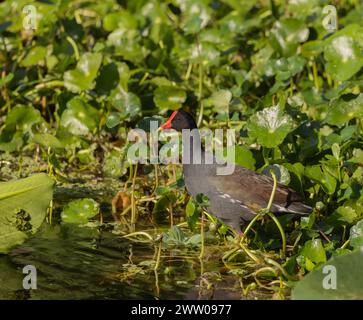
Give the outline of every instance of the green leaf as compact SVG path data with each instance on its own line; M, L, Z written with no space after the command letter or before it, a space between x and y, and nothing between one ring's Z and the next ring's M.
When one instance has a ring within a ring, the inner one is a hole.
M315 8L319 7L319 0L293 0L295 1L290 1L288 5L289 12L290 12L295 16L304 17L309 16L313 14Z
M98 53L88 53L83 54L78 63L76 68L72 70L64 72L64 81L66 88L73 92L79 92L90 89L94 88L94 82L93 82L97 75L97 73L102 61L102 54Z
M316 218L316 216L314 212L313 212L307 217L301 217L300 221L302 222L300 224L302 229L311 229L313 226L315 222Z
M337 208L332 215L328 219L331 224L336 225L343 225L350 224L354 223L357 219L358 217L356 211L352 208L348 206L342 206L338 208Z
M42 223L45 217L47 207L52 199L53 191L53 180L49 178L46 174L35 174L27 178L5 182L0 182L0 253L7 253L11 247L20 244L26 239L29 234L35 233Z
M266 167L262 172L264 174L268 176L272 177L270 170L272 170L276 176L278 182L284 185L288 185L290 182L290 174L287 168L286 168L282 165L277 164L273 164Z
M324 57L327 62L325 66L327 71L334 79L342 81L349 79L361 69L363 65L363 56L362 52L363 48L363 40L362 35L363 31L363 27L358 25L352 24L337 32L332 36L325 40Z
M36 124L41 122L42 118L38 110L31 106L18 105L11 109L11 110L8 114L5 121L5 130L15 130L19 132L31 132L32 127Z
M10 73L4 77L0 78L0 87L8 83L14 78L14 74L12 73Z
M194 231L200 215L200 213L193 200L190 198L187 204L186 209L186 217L188 225L191 231Z
M307 40L309 35L309 30L303 21L295 19L289 18L283 18L275 23L275 24L271 31L270 40L271 46L278 52L282 55L286 57L291 56L295 54L300 43L301 43Z
M37 46L33 48L32 48L27 55L23 61L22 59L21 65L25 67L27 67L38 64L41 61L45 59L47 52L47 47Z
M199 64L201 64L206 67L218 65L221 53L220 52L215 46L207 42L203 42L205 43L202 43L198 46L197 44L191 47L190 50L187 55L191 62Z
M198 193L195 198L196 203L200 206L202 207L207 206L209 206L209 198L202 193Z
M116 30L118 28L134 29L137 28L137 21L136 17L131 14L127 11L123 11L121 12L113 12L106 15L103 19L103 26L105 30L110 31Z
M33 139L33 142L41 145L46 148L50 147L52 149L63 149L64 147L63 143L58 140L55 136L47 133L42 133L44 134L35 134L32 139Z
M213 92L210 98L210 102L215 109L219 112L220 112L220 109L227 110L229 106L232 96L231 92L228 90L218 90L220 91Z
M130 76L130 72L129 68L126 63L112 62L105 65L101 68L98 76L96 80L96 86L95 90L100 94L105 95L110 95L111 91L115 89L119 86L124 90L128 91L128 83Z
M175 194L169 190L163 190L165 191L162 195L160 199L155 203L152 213L153 219L158 223L162 223L170 214L169 210L171 205L175 203L176 199Z
M330 106L325 120L328 123L332 125L336 125L340 126L348 123L351 119L356 118L363 118L363 95L362 93L354 99L347 101L341 100L341 99L333 101Z
M111 90L116 88L119 83L120 79L120 78L117 66L115 63L110 63L106 65L103 65L100 69L99 75L98 76L96 80L96 86L95 90L101 94L105 94L105 95L109 94Z
M199 16L195 15L193 16L191 16L184 24L183 29L186 34L195 34L199 32L202 28L202 20Z
M363 246L363 219L362 219L355 225L350 229L350 238L349 236L350 243L350 247L351 245L354 249L358 249Z
M355 149L357 148L353 149L353 157L349 159L349 162L360 164L363 164L363 150L361 149Z
M229 116L229 106L232 99L232 95L231 91L222 89L224 90L220 90L213 92L211 96L203 102L206 107L212 107L218 114L215 120L219 120L223 121L228 120Z
M110 100L115 108L118 110L119 118L121 120L131 120L135 118L139 114L141 110L141 102L138 96L131 92L126 91L120 86L111 92Z
M104 160L102 169L105 176L108 177L117 178L127 173L125 159L125 155L122 149L121 151L116 150L112 150L111 152L106 155Z
M116 112L112 112L107 118L106 125L108 128L112 128L116 126L121 123L120 113Z
M67 108L62 114L60 124L65 128L71 133L75 135L84 135L98 128L99 120L99 115L98 111L87 103L80 97L75 97L67 103Z
M312 40L314 41L309 41L303 44L301 48L301 52L303 56L310 58L318 56L323 50L324 48L323 42L319 40Z
M238 145L234 146L228 146L224 156L228 155L227 160L228 163L234 163L238 165L242 166L251 170L255 170L255 164L256 162L252 152L246 147ZM234 148L235 150L235 155L234 159L231 158L232 154L230 150Z
M0 137L0 150L11 152L19 149L28 139L33 133L36 124L40 124L43 120L38 110L31 106L18 105L11 109L11 110L6 117L5 126L1 132Z
M193 247L198 246L200 246L202 241L201 234L199 233L197 234L195 234L189 238L186 242L186 245L193 246Z
M154 102L158 108L163 109L167 109L176 110L180 108L185 101L186 99L186 94L184 90L174 87L168 87L162 86L157 88L154 92Z
M339 144L335 143L333 144L331 149L332 149L333 156L334 156L336 160L339 160L340 158L340 149Z
M166 244L173 245L185 245L187 240L187 238L186 236L181 229L177 226L172 226L174 227L171 227L168 233L164 235L163 240Z
M131 28L125 28L123 26L113 31L108 37L107 40L107 45L115 47L115 53L121 56L125 59L130 61L134 63L141 63L145 58L149 51L146 46L142 46L139 44L140 36L141 38L140 30Z
M195 34L201 31L207 24L210 19L209 9L207 5L201 1L197 2L188 0L186 0L183 6L183 17L181 26L183 30L186 34Z
M257 139L258 143L266 147L272 148L277 146L283 142L288 133L292 130L293 126L293 122L292 118L288 115L284 114L282 110L277 105L272 107L263 109L250 117L247 127L250 137Z
M329 194L333 194L335 192L336 186L337 183L335 178L328 172L327 171L322 169L323 168L319 165L315 165L313 166L309 166L305 167L304 175L322 186L324 191Z
M358 250L352 253L334 257L331 259L324 265L310 273L296 285L292 292L292 300L328 300L346 300L350 299L361 300L363 299L363 289L362 285L363 281L362 265L363 257L363 250ZM336 289L325 289L323 283L332 284L334 275L336 278Z
M283 58L279 59L273 62L273 69L276 75L276 80L279 81L284 81L288 80L292 77L298 73L302 71L306 63L306 61L303 57L299 56L291 56L293 57Z
M186 213L187 217L193 216L193 215L195 211L196 207L193 200L191 199L189 199L189 200L186 207Z
M300 255L305 258L305 268L310 271L315 268L316 265L322 263L326 262L326 255L325 250L320 239L314 239L312 240L308 240L304 245L300 252Z
M302 181L304 173L305 168L304 167L301 163L298 162L293 164L287 163L283 163L283 166L289 170L291 183L290 184L294 190L295 189L297 191L302 191Z
M81 199L75 200L67 204L63 210L61 214L62 221L66 223L82 224L86 224L89 220L91 218L95 216L99 213L99 204L95 200L88 198Z

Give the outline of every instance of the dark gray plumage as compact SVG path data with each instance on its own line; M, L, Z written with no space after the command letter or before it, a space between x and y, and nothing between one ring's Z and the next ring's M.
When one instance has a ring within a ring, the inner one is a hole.
M212 164L205 164L203 160L206 152L202 149L199 149L201 154L202 164L183 164L184 178L186 187L189 194L195 198L196 195L202 193L209 198L209 206L205 209L236 230L240 230L240 224L244 222L252 220L259 210L267 207L268 203L273 187L273 180L269 177L257 173L241 166L236 165L233 173L229 175L217 175L217 169L220 165L215 162ZM288 187L278 184L271 210L274 213L289 213L306 214L312 212L312 208L302 203L302 199L298 194ZM180 110L172 114L172 115L162 128L172 128L177 130L197 128L193 117L185 111ZM198 134L196 137L192 137L190 143L190 153L193 154L192 143L194 138L195 144L200 144L200 139Z
M240 166L236 166L232 175L216 175L216 169L217 165L193 164L188 165L183 165L185 184L189 194L194 197L201 192L209 198L209 204L207 211L211 213L235 229L240 231L240 224L246 221L250 221L260 209L267 207L273 186L273 180L266 176L254 172ZM292 213L305 214L311 212L311 208L301 202L300 196L292 190L282 185L278 185L276 191L273 204L270 210L274 213Z

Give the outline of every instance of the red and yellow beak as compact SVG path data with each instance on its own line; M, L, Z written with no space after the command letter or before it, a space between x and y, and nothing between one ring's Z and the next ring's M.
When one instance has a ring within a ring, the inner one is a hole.
M178 111L174 111L171 115L166 122L159 127L159 130L165 129L169 129L172 128L172 121L173 119L176 115Z

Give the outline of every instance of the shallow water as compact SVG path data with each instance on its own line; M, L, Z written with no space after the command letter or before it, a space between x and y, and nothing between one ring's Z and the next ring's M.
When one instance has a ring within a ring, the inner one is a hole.
M241 299L241 293L236 276L226 274L221 276L219 272L222 266L220 259L221 254L207 248L203 263L198 258L199 250L191 248L167 248L162 251L160 266L157 272L153 271L155 247L152 243L136 243L112 232L113 227L109 204L112 197L112 187L104 188L83 187L79 186L56 188L55 201L59 217L62 205L75 198L92 197L101 203L101 210L105 215L106 224L102 227L84 227L58 222L56 213L52 226L46 221L35 235L6 255L0 256L0 299L162 299ZM25 275L21 271L25 265L34 265L37 270L37 290L23 290L22 282ZM163 230L156 230L158 234ZM212 283L212 287L207 286Z
M197 256L199 251L193 251L184 256L179 249L163 250L161 265L157 273L147 266L153 261L154 251L153 245L132 243L108 231L100 232L94 229L68 225L57 225L52 227L45 223L41 230L32 238L22 245L12 250L9 255L0 257L0 298L5 299L152 299L156 298L165 299L194 299L201 298L236 299L240 298L240 291L233 288L236 280L229 276L219 279L217 288L213 292L209 290L204 291L198 286L200 278L200 264ZM22 268L26 265L34 265L37 270L37 290L22 290ZM208 274L212 280L219 277L212 271L218 271L218 262L206 262L204 271ZM166 270L174 270L170 275Z

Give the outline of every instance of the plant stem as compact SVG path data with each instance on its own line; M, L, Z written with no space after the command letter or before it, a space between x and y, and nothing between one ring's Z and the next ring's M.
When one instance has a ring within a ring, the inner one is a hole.
M273 260L269 258L265 258L265 261L270 264L276 267L281 271L282 275L284 275L286 279L293 281L299 280L298 279L298 277L296 275L292 276L289 274L287 272L280 264Z
M317 90L319 90L318 74L317 69L316 63L314 59L312 66L313 70L313 73L314 85Z
M50 202L50 204L48 210L49 224L52 225L52 221L53 211L54 206L53 199Z
M282 242L282 250L283 256L285 256L286 250L286 238L285 233L279 221L274 214L270 211L273 203L274 197L276 192L277 184L277 179L275 173L272 171L274 170L270 170L273 180L273 188L268 205L266 209L267 211L267 213L272 219L275 223L279 230L281 234Z
M189 64L187 70L187 71L184 78L185 78L186 81L189 80L190 75L193 67L193 64L189 62Z
M270 216L275 223L279 230L281 235L282 241L282 252L284 258L286 251L286 238L284 230L279 221L273 213L270 212L266 213Z
M267 211L269 212L271 209L276 191L277 185L277 181L275 173L274 174L273 170L270 170L271 176L272 174L273 182L273 187L268 204L266 208L266 212Z
M144 236L150 240L148 242L152 241L153 239L148 233L141 231L136 231L138 232L133 232L123 236L124 238L128 238L142 235L143 236Z
M158 181L158 166L156 163L154 166L155 182L154 193L158 187L159 182Z
M170 227L172 228L174 224L173 217L173 208L172 203L169 203L169 207L170 223Z
M140 86L145 82L149 75L149 72L146 72L142 78L139 83Z
M286 237L283 229L280 223L274 214L270 212L273 202L276 191L277 185L277 181L275 173L271 170L270 172L272 176L273 180L273 187L268 204L266 208L262 210L262 213L257 214L250 222L244 231L243 235L240 241L241 246L248 232L259 217L263 216L264 212L268 212L267 213L272 219L275 223L279 230L281 234L282 242L282 251L284 256L285 256L286 250Z
M250 258L258 264L262 263L261 262L261 259L254 254L245 246L241 243L240 244L241 248L243 249Z
M154 271L157 271L160 265L161 250L162 248L162 241L160 240L156 257L156 262L155 264Z
M136 162L134 169L134 173L132 183L131 201L131 222L132 226L134 226L136 222L136 208L134 190L135 192L135 185L137 173L138 165Z
M19 158L19 164L18 175L20 179L22 176L23 162L23 158L22 153L20 153Z
M64 81L60 80L53 80L51 81L40 83L33 88L35 89L29 90L29 91L25 93L26 96L31 95L38 91L38 90L46 88L48 89L56 87L64 87Z
M343 225L343 229L342 240L343 242L345 240L346 232L346 227L347 226Z
M248 225L243 232L243 235L240 241L240 243L242 243L246 237L248 232L257 220L259 218L263 215L260 214L256 214L256 216L250 221Z
M173 182L176 182L177 181L176 176L176 165L174 164L170 165L172 166Z
M345 249L348 245L350 243L350 239L346 240L346 241L341 247L341 249Z
M155 267L154 265L155 283L156 295L158 298L160 293L159 282L159 278L158 271L160 264L161 253L162 247L162 234L161 236L158 241L159 241L159 245L157 249Z
M125 192L127 189L128 184L132 181L133 173L133 165L130 165L129 170L129 176L126 182L125 181L124 190Z
M205 211L201 210L201 224L200 228L201 236L201 251L199 257L201 259L203 258L204 254L204 212Z
M76 60L78 61L80 57L79 55L79 51L77 45L73 39L69 36L68 37L67 35L66 40L69 42L72 47L73 48Z

